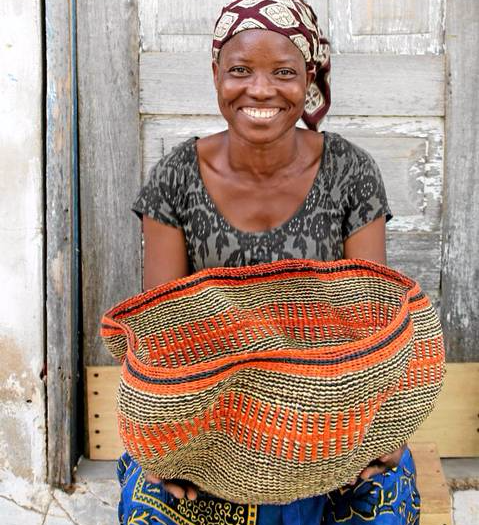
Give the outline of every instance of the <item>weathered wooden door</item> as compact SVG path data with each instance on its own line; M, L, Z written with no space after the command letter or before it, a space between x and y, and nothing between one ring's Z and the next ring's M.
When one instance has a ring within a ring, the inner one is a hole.
M84 361L87 365L112 363L98 338L98 321L103 310L116 301L141 289L141 237L139 221L128 210L150 166L179 142L193 135L201 136L224 129L225 124L218 111L212 79L210 49L212 28L224 0L193 2L189 0L139 0L137 12L134 2L122 3L120 9L100 10L92 1L82 0L79 12L80 150L84 319ZM388 225L388 247L390 264L419 279L436 302L439 298L441 261L441 209L444 151L445 77L443 0L328 0L312 0L311 4L332 44L332 108L323 128L341 133L371 152L382 170L394 218Z
M85 366L114 363L103 348L98 335L98 323L102 312L115 302L141 289L141 224L128 210L150 166L177 143L193 135L204 135L224 129L225 125L218 113L211 76L210 44L213 25L224 0L146 0L98 3L93 0L78 0L79 105L83 306L83 362ZM333 52L332 87L333 105L323 127L341 133L371 152L382 169L394 217L388 226L389 264L417 278L435 301L439 303L441 284L441 229L443 188L446 93L452 107L457 86L447 82L444 40L445 0L311 0L321 25L330 38ZM462 341L463 347L454 346L454 359L461 360L468 354L477 326ZM479 20L478 7L470 0L453 0L469 11ZM460 241L448 261L464 256L467 242ZM468 199L467 193L456 193L448 204L457 210L461 199ZM451 270L448 274L448 287L453 288L460 277ZM456 7L452 24L466 19L465 14ZM454 62L455 71L464 74L464 66ZM459 104L455 110L459 119L465 104ZM457 45L453 52L459 55L466 43ZM478 76L477 64L471 62L470 69Z

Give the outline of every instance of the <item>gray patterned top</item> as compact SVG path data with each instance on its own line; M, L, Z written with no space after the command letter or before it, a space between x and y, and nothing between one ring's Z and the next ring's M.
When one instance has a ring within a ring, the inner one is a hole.
M234 227L220 214L208 193L200 175L196 149L196 138L191 138L175 148L152 168L148 182L141 190L132 208L140 217L145 214L165 224L184 229L191 271L220 266L241 266L290 258L300 258L322 260L335 260L343 257L343 241L355 231L374 219L385 216L388 221L392 216L389 208L381 175L377 165L368 153L335 133L325 132L324 149L320 166L312 186L303 203L291 218L278 227L262 232L244 232Z

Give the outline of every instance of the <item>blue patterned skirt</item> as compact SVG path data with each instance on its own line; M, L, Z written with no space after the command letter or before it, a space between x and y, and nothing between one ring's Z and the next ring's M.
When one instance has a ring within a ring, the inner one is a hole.
M287 505L244 505L232 503L200 493L196 501L175 498L167 493L161 485L146 482L142 469L126 452L118 461L118 477L122 488L119 509L119 520L121 525L146 525L150 524L175 525L329 525L337 524L354 525L370 524L381 525L419 525L419 514L420 500L416 485L416 476L414 462L410 451L406 449L397 468L389 469L385 474L376 475L365 481L358 481L355 485L336 490L328 494L296 501Z

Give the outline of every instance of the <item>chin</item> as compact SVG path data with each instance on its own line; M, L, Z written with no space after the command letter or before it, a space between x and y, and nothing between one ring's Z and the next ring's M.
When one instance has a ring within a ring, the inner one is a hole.
M253 144L265 144L272 143L282 138L296 128L297 121L294 121L291 125L287 126L283 125L279 126L239 126L235 123L229 122L229 130L242 139Z

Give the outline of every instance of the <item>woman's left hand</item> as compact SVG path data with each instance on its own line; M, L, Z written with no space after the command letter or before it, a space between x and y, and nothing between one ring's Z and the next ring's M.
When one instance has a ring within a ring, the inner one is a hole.
M383 455L376 460L371 462L365 469L363 469L359 475L359 479L365 480L371 477L376 474L380 474L386 472L387 470L398 466L402 456L407 446L405 443L404 445L397 449L391 453ZM357 480L355 480L350 484L355 484Z

